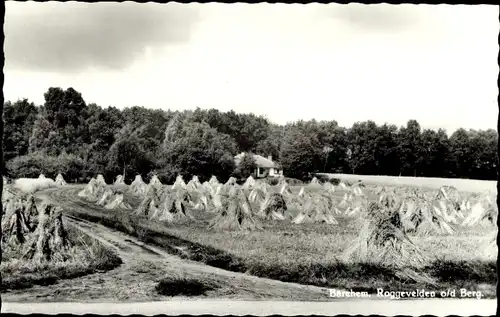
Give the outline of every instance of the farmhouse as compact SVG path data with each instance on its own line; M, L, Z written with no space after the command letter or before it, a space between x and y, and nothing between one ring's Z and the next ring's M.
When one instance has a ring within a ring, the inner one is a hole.
M268 156L267 158L263 157L264 156L254 154L253 156L255 160L256 167L252 175L252 176L256 178L271 177L276 177L283 176L283 171L280 165L272 160L272 156ZM243 152L235 156L235 163L237 166L246 153Z

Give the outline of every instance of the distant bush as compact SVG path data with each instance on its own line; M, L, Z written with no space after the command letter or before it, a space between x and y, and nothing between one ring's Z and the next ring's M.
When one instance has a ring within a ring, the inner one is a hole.
M143 180L148 183L152 176L156 175L160 181L164 184L174 184L176 178L180 173L175 169L168 168L164 168L157 171L150 173L145 177L143 177ZM185 177L185 175L182 176ZM186 178L185 181L187 181Z
M290 185L295 186L304 184L304 182L300 180L295 178L291 178L285 177L285 181ZM270 177L263 179L263 180L269 184L269 185L274 186L278 184L280 180L280 178L276 177Z
M7 162L6 167L8 176L15 179L20 178L37 178L40 174L44 174L48 178L55 178L60 173L69 181L82 177L85 169L85 164L82 159L74 155L68 154L62 154L58 156L49 156L42 153L35 153L17 157Z
M246 153L241 159L239 163L235 168L234 173L235 177L239 179L245 179L252 175L257 166L255 162L254 154L250 153Z
M315 174L314 177L316 177L320 183L326 183L328 182L334 185L338 185L340 183L340 179L336 178L329 177L328 175L320 174Z

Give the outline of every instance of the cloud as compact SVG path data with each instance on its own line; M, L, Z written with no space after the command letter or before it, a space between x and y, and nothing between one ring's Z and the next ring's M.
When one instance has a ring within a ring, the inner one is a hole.
M428 8L421 5L401 5L379 4L367 5L363 4L351 3L347 5L335 4L327 5L328 9L323 12L331 17L347 23L353 28L362 30L366 32L381 32L388 31L395 32L412 28L422 22L422 18Z
M6 68L62 72L71 72L83 70L89 67L117 70L125 68L131 64L148 50L189 41L191 32L199 17L198 8L191 5L174 4L157 4L153 3L141 4L129 2L121 3L60 3L56 2L38 3L6 3L6 14L4 30L6 39L5 44Z

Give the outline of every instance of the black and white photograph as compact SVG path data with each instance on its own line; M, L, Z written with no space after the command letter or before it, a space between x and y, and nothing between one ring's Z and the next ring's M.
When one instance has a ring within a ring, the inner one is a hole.
M498 141L499 7L494 5L358 4L211 3L63 2L6 2L4 28L3 145L1 201L1 313L161 315L358 315L496 315L497 304L497 217Z

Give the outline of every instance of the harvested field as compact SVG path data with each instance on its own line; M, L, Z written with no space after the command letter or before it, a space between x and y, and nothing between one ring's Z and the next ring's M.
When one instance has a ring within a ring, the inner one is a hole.
M95 240L72 227L68 227L62 216L63 210L46 200L35 199L34 193L47 187L41 186L38 178L33 181L26 180L16 183L26 186L9 186L4 190L2 199L4 208L2 219L2 261L0 268L2 275L2 291L29 288L36 285L44 285L53 284L62 279L72 278L100 271L104 271L115 268L121 264L121 260L114 252ZM41 177L41 183L46 183L45 179Z
M433 289L462 288L481 290L486 297L495 297L497 249L488 248L496 231L494 220L497 214L496 205L490 204L494 197L453 191L453 188L428 189L415 189L399 186L393 189L368 184L360 187L343 184L336 186L313 184L303 186L261 185L258 181L249 188L229 183L222 185L215 180L199 185L194 179L188 187L180 177L175 188L155 183L148 185L161 189L156 196L155 206L161 206L163 197L170 197L173 208L169 212L183 212L190 216L181 222L162 221L158 213L138 213L134 211L148 195L124 190L124 201L131 206L131 210L121 208L107 209L97 204L99 198L97 194L90 200L77 195L82 186L45 191L55 200L65 205L69 200L77 209L67 208L70 215L93 222L97 222L135 237L148 245L153 245L171 254L219 268L287 282L374 292L376 288L410 290L417 288ZM326 221L322 216L313 221L293 223L292 219L308 208L307 201L321 198L321 208L314 211L323 215L328 211L335 222ZM259 213L270 205L268 196L273 191L282 195L286 209L281 202L263 214L275 212L283 217L259 217ZM360 248L367 240L368 252L393 254L387 258L353 256L348 251L358 244ZM102 185L94 183L88 192L105 194ZM417 251L418 261L404 254L409 246ZM250 226L241 224L250 218L257 224ZM478 209L479 213L466 225L466 220ZM392 220L385 210L391 210L398 220ZM172 191L179 194L162 196L163 191ZM383 239L374 245L370 239ZM366 229L367 222L372 224L372 229ZM474 209L471 205L484 207Z
M4 252L0 269L2 276L2 292L20 289L30 288L36 285L47 285L54 284L63 279L70 279L94 273L107 271L115 268L121 264L121 260L114 251L107 248L92 238L73 228L68 230L68 234L73 245L71 249L67 251L68 259L64 261L37 261L20 258L18 253L10 252Z
M453 186L460 191L471 192L496 191L497 181L491 181L478 180L464 179L442 178L418 177L408 177L386 176L364 175L340 174L324 174L331 177L351 182L356 182L360 180L365 184L385 186L412 186L429 188L433 189L437 189L443 186Z

